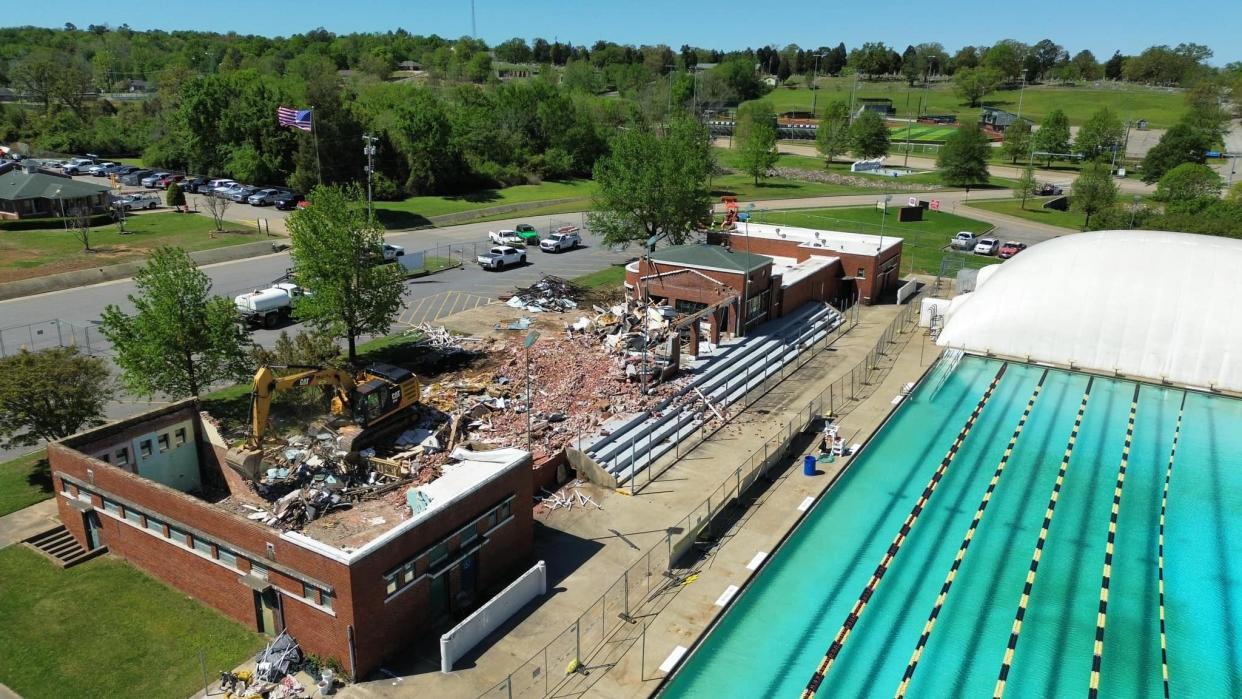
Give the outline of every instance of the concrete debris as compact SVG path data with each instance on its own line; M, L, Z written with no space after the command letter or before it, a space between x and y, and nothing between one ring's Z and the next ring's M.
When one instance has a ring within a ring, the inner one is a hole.
M515 294L505 302L511 308L526 310L531 313L548 312L565 312L577 308L582 295L582 290L571 282L562 278L546 274L532 286L517 289Z
M545 489L541 491L544 495L538 503L550 511L561 509L573 509L575 506L588 509L592 507L599 510L604 509L591 496L584 493L580 489L587 484L579 479L561 489L557 492L553 493Z
M295 672L302 664L302 655L299 644L286 632L282 633L255 656L256 664L255 679L261 682L279 682L285 677Z

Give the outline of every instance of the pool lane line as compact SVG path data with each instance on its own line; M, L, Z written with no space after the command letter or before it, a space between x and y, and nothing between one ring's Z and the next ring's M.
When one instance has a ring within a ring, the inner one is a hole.
M835 637L833 642L801 695L803 699L812 699L827 673L874 593L880 581L888 569L945 473L959 452L964 441L1007 370L1008 362L1001 366L990 384L981 397L897 534Z
M1002 456L965 535L933 607L895 695L895 699L904 699L910 683L957 574L992 496L1003 473L1026 423L1042 390L1049 371L1045 369L1039 380Z
M1097 616L1097 621L1093 651L1092 665L1088 693L1089 699L1096 699L1099 694L1099 684L1109 595L1111 583L1111 570L1115 547L1116 530L1128 462L1133 440L1140 387L1136 383L1132 398L1132 402L1128 418L1126 434L1117 476L1111 508L1105 551Z
M1158 591L1159 621L1163 690L1165 699L1170 698L1169 674L1167 648L1164 582L1164 536L1168 498L1172 473L1179 439L1187 393L1183 392L1178 414L1163 488L1158 531Z
M994 691L994 699L1002 699L1013 658L1043 550L1046 543L1049 529L1081 426L1095 377L1090 377L1084 393L1050 497L1043 522L1030 564L1004 656Z

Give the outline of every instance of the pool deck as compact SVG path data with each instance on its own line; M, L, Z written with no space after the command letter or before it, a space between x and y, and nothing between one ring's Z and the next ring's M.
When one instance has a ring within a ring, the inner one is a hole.
M723 543L699 565L693 582L685 585L661 610L619 633L618 645L629 644L614 666L588 688L584 696L615 699L651 696L668 673L661 669L677 647L690 649L706 629L728 608L717 604L731 587L743 588L757 572L750 569L759 553L770 554L805 514L804 502L820 497L848 460L829 465L824 474L806 478L799 467L803 454L819 451L802 441L803 448L782 467L775 470L778 480L751 508L746 517L723 539ZM874 433L895 407L892 402L907 382L916 381L940 353L921 328L902 336L903 345L894 353L876 390L841 420L841 433L849 443L858 443ZM807 399L837 376L830 374L821 382L808 382L805 393ZM805 404L800 396L790 407Z
M447 674L440 672L437 642L411 650L385 667L399 678L376 679L349 686L340 693L343 697L450 696L475 697L495 686L573 624L630 567L725 480L834 380L846 375L867 355L900 309L894 305L864 308L859 324L699 446L685 455L650 485L643 484L635 497L588 484L582 487L604 510L577 508L536 514L535 558L548 562L549 595L530 604ZM745 567L758 550L769 551L799 519L797 507L807 496L815 497L828 485L832 472L807 479L795 465L810 438L795 441L790 453L799 455L770 469L771 486L755 485L762 493L715 549L696 563L697 581L656 596L633 612L640 623L620 627L596 653L582 659L590 674L571 676L553 695L588 694L609 697L636 697L651 694L665 674L655 670L676 645L689 647L721 610L712 604L728 585L742 585L750 572ZM842 422L841 435L850 443L862 442L894 407L890 402L905 382L914 381L939 353L921 332L903 334L881 366L884 378L870 397L858 403ZM646 621L646 659L641 658L641 631ZM919 365L919 344L925 342L923 365Z

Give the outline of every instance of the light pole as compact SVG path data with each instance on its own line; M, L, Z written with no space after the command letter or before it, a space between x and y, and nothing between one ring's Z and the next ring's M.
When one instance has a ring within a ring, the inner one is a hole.
M755 206L753 202L749 202L747 206L745 225L746 245L746 260L743 266L744 270L743 275L743 290L741 306L739 317L739 328L738 337L746 337L746 322L748 319L748 307L749 279L750 273L749 264L750 260L749 231L749 221L752 216Z
M1132 212L1130 224L1129 229L1133 231L1135 221L1136 213L1142 198L1140 195L1134 195L1134 205L1132 208Z
M815 118L817 99L817 72L819 59L827 54L822 53L817 53L815 56L815 60L811 84L812 98L811 112L812 118Z
M887 210L889 202L893 199L891 194L885 194L882 199L883 204L882 213L882 220L879 245L877 252L877 261L878 259L878 254L882 252Z
M855 78L851 90L849 112L849 120L852 125L854 117L854 112L853 107L858 81L858 73L855 69Z
M540 335L538 331L532 330L525 338L523 343L525 356L526 370L525 376L526 388L526 433L527 451L531 453L531 376L529 352L530 348L536 342Z
M1022 74L1022 85L1020 91L1020 95L1018 108L1016 116L1019 120L1021 117L1025 86L1027 81L1026 76L1026 71L1024 70Z
M369 134L364 134L362 138L364 145L364 154L367 158L367 164L365 168L367 176L367 190L368 212L369 216L373 221L374 217L372 195L372 177L374 169L373 162L373 158L377 151L375 144L379 139Z

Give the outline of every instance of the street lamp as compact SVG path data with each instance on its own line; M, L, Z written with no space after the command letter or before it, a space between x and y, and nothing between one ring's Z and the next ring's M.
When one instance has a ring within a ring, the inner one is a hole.
M367 165L364 167L367 175L367 196L369 216L373 221L374 217L372 195L372 177L374 169L373 162L373 158L377 151L375 144L379 139L369 134L364 134L362 138L364 145L364 154L367 158Z
M527 451L531 453L531 376L529 350L537 340L540 335L538 331L532 330L525 338L523 343L525 356L526 370L525 378L526 386L526 433Z
M1141 195L1134 195L1134 205L1132 208L1132 212L1130 224L1129 229L1133 231L1135 221L1136 213L1142 198Z
M812 97L811 113L813 119L815 117L817 100L817 72L819 59L827 54L818 52L815 56L815 60L813 72L813 76L810 87L812 92Z
M888 205L892 198L892 194L885 194L882 199L883 204L882 213L882 220L879 245L877 249L877 253L882 252L883 246L883 240L885 229L886 218Z

